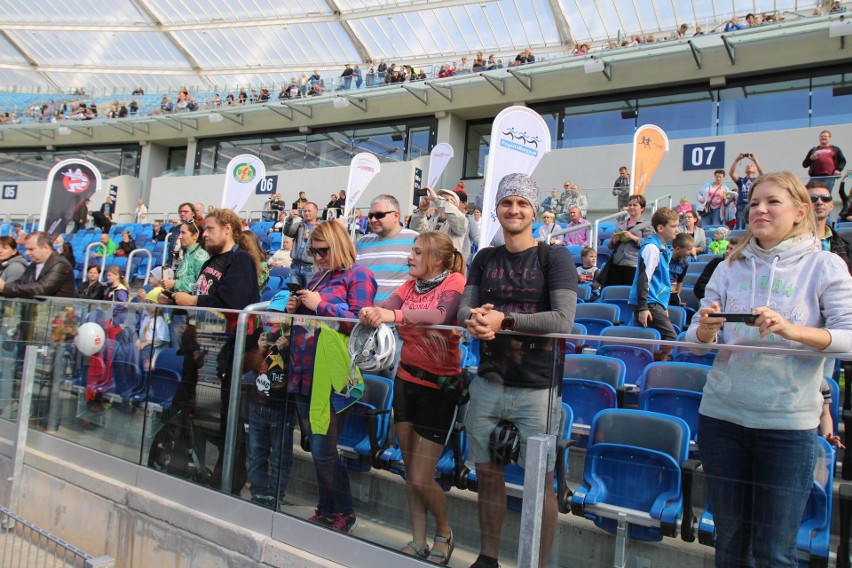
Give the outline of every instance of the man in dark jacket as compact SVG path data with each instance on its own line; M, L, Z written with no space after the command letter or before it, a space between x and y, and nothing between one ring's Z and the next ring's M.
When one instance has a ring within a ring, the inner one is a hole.
M819 180L811 180L806 185L812 204L816 221L816 236L820 239L823 249L834 253L841 257L846 263L851 275L852 273L852 263L850 263L849 247L844 239L826 224L834 205L830 190L827 184Z
M52 241L48 233L37 231L30 234L27 238L25 244L27 254L32 262L25 270L21 278L14 282L7 283L0 278L0 294L7 298L32 298L38 296L45 296L74 298L75 294L73 269L66 259L53 250L51 243Z

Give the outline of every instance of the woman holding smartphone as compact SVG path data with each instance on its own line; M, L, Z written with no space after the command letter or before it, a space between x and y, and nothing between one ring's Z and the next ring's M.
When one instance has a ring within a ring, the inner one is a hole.
M327 433L313 433L310 421L311 398L317 343L320 329L316 321L309 319L306 324L294 326L291 342L291 369L287 391L294 394L302 431L310 434L310 445L316 471L319 499L315 514L308 520L346 534L354 527L356 521L348 473L339 456L337 449L339 437L345 425L348 411L339 413L331 412ZM291 293L286 306L287 313L342 318L356 318L361 309L373 303L377 287L372 272L360 265L355 264L355 247L343 225L335 221L325 221L311 231L309 249L317 269L310 279L306 288ZM351 324L340 324L339 332L351 331Z
M822 398L819 389L824 363L823 357L778 355L759 350L738 352L722 350L717 355L704 388L699 417L699 441L716 528L716 566L798 566L795 549L797 533L813 479ZM782 172L764 175L755 181L749 193L749 225L743 241L730 248L728 258L716 268L707 286L705 298L687 333L687 341L839 353L852 351L852 280L841 257L823 250L815 236L815 220L808 192L794 174ZM726 321L720 311L755 315L753 323Z
M606 271L604 286L615 285L632 285L638 263L638 258L640 247L644 239L655 234L654 230L649 221L642 216L646 206L645 198L641 195L633 195L628 198L627 209L628 217L619 219L615 232L607 245L613 252Z

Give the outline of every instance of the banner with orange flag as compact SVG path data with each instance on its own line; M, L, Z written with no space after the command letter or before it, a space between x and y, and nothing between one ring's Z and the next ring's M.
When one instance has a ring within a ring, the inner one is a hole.
M644 194L664 155L669 149L669 142L666 134L659 126L648 124L637 128L634 138L630 195Z

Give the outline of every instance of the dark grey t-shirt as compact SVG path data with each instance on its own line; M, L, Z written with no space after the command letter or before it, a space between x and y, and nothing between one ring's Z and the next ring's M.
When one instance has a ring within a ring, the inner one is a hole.
M547 282L540 264L537 246L514 254L499 246L484 266L484 258L489 255L480 252L471 263L461 313L469 314L469 308L491 303L495 309L515 318L515 330L534 334L551 333L570 333L573 321L578 279L572 257L564 247L552 247L549 252ZM481 341L479 375L489 379L498 380L508 386L535 388L548 388L561 378L561 373L564 342L552 339L503 334L499 334L493 341Z

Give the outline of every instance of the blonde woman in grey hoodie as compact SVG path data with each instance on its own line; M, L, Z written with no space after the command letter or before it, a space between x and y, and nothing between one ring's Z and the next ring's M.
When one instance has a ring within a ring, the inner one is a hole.
M699 418L699 439L716 530L716 566L797 566L795 547L797 533L813 478L822 398L819 389L825 359L821 357L774 354L769 351L722 351L718 353L704 389ZM751 186L748 230L743 242L733 247L727 260L719 265L708 283L706 294L686 336L689 341L831 353L852 352L852 280L841 257L823 250L815 236L815 220L808 193L797 177L787 171L764 175ZM727 322L712 315L722 311L757 315L753 324Z

